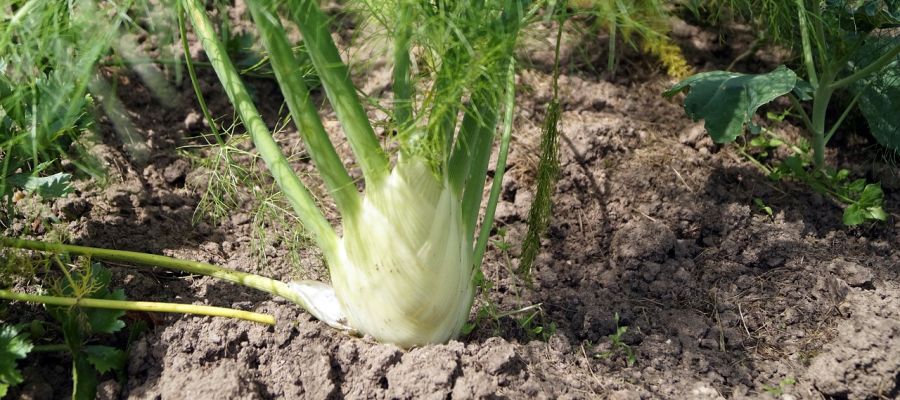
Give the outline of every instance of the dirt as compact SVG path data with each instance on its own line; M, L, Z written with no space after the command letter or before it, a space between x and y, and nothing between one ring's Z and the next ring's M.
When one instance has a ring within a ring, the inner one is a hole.
M515 133L502 200L498 207L495 240L513 244L506 252L492 245L483 269L495 287L478 299L473 315L488 304L505 313L536 305L540 315L524 328L518 315L480 321L473 332L447 344L405 350L336 332L289 303L210 279L114 266L115 283L133 298L228 306L276 315L276 327L219 318L173 315L152 317L149 328L128 345L125 379L106 378L98 396L108 399L427 398L649 399L654 398L843 398L900 398L900 208L896 169L858 153L832 148L828 158L860 175L883 176L889 222L853 228L841 226L841 206L799 184L773 183L729 146L713 145L699 124L687 119L677 102L659 96L672 80L640 70L641 79L609 82L592 73L571 69L561 77L562 174L556 190L553 222L537 260L530 289L508 274L516 262L532 195L540 129L550 93L550 74L538 59L519 73ZM109 185L81 184L77 193L53 206L75 243L177 256L286 279L323 275L320 257L309 247L293 248L277 241L264 245L265 264L259 264L259 249L254 247L253 215L241 211L219 224L195 218L203 176L178 147L198 142L195 136L205 129L188 83L178 88L182 96L163 108L136 79L120 82L118 91L153 153L147 165L132 165L109 128L101 129L103 141L96 151L110 168ZM40 399L68 397L70 374L65 356L31 356L25 368L26 382L12 396ZM269 117L276 115L281 102L271 81L256 81L253 86ZM203 73L204 90L218 116L229 113L212 73ZM40 308L19 304L11 307L13 319L25 320L40 314ZM300 152L295 134L285 133L285 147ZM770 217L754 204L758 197L774 211ZM333 113L325 112L326 126L337 133ZM294 165L300 171L314 170L302 157ZM777 127L792 138L798 130L787 124Z

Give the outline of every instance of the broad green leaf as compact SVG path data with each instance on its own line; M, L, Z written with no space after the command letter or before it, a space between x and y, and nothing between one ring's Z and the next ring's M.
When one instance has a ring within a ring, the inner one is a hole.
M87 315L92 333L114 333L122 329L125 325L123 321L118 319L125 315L125 310L116 310L97 308L92 308L82 310ZM96 289L88 296L93 298L115 300L125 300L126 298L123 290L119 289L109 292L109 284L111 277L111 273L99 263L94 263L91 267L91 275Z
M863 81L856 85L856 90L862 90L858 103L861 111L868 123L872 134L880 144L894 151L900 151L900 62L894 62L881 72Z
M17 369L15 361L26 357L33 347L26 334L20 332L20 327L9 325L4 325L0 327L0 397L5 395L9 387L21 383L23 379L21 374Z
M98 345L91 345L84 348L87 359L99 373L103 374L111 370L121 369L124 365L126 358L126 353L123 351L114 347Z
M63 197L74 190L71 185L71 175L66 173L57 173L52 175L43 177L37 176L30 174L17 174L9 177L9 181L13 185L31 193L36 193L44 198L56 198Z
M720 71L716 71L698 74L683 80L664 93L665 97L671 97L684 90L689 89L684 106L687 115L696 120L705 119L705 127L716 143L727 143L733 141L743 132L745 125L752 124L752 117L760 107L793 90L799 81L795 73L781 65L775 70L766 74L752 75Z
M852 226L861 224L869 220L886 221L888 216L881 206L864 208L857 203L851 205L846 208L843 217L843 221L845 225Z
M857 179L847 185L847 188L850 193L854 194L862 193L866 187L866 183L865 179Z

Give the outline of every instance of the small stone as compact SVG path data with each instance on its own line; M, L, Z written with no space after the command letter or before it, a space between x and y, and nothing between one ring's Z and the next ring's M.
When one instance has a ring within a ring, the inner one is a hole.
M189 130L199 129L202 119L201 115L195 111L191 111L184 119L184 125L185 129Z

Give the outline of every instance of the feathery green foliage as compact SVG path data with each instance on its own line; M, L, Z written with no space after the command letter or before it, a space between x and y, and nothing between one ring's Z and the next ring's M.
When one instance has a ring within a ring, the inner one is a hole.
M559 57L563 28L565 20L560 18L556 41L555 58L553 79L552 96L547 107L541 138L541 150L535 186L535 196L528 215L528 229L522 247L522 251L517 271L526 281L530 281L531 269L533 262L541 249L541 238L545 233L549 226L553 203L552 199L559 173L559 134L558 127L560 115L559 92L558 82L559 76Z
M674 43L668 35L670 31L670 10L674 5L661 0L573 0L569 3L581 13L587 12L596 15L596 24L609 34L609 45L607 63L607 69L610 73L615 74L617 63L617 41L621 40L630 45L641 48L645 53L656 56L665 67L668 74L676 78L684 78L691 74L691 69L677 44Z
M119 18L104 22L104 29L99 29L96 15L99 11L92 3L83 1L63 2L34 0L28 1L14 0L3 4L0 28L0 139L0 149L3 155L0 167L0 196L8 195L16 188L31 191L37 190L43 196L63 195L66 190L53 188L66 186L68 175L54 175L59 169L58 159L65 157L73 161L82 171L95 175L100 172L84 149L78 146L78 139L91 123L87 108L93 103L87 89L93 79L96 62L111 48ZM35 179L52 176L53 182L36 182Z

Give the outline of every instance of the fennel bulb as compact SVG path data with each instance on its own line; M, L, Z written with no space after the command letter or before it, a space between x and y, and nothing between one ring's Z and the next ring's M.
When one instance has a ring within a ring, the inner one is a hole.
M360 332L368 334L380 341L393 343L403 347L445 342L457 335L468 317L474 295L472 249L465 235L461 211L461 200L450 189L446 178L438 179L424 161L414 159L399 162L387 179L376 187L367 188L360 212L343 223L344 233L339 243L337 258L330 267L333 288L349 325Z

